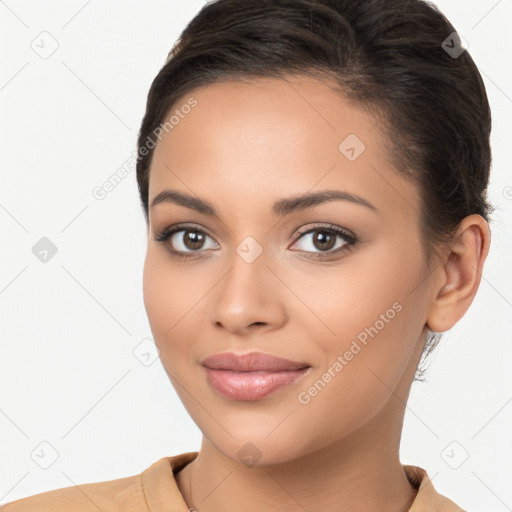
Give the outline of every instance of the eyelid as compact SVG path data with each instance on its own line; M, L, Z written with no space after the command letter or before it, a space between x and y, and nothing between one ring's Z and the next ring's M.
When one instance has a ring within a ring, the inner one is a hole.
M337 225L323 223L319 223L300 230L298 235L293 242L291 246L292 247L309 233L322 232L322 231L330 233L344 241L345 242L339 247L325 251L292 250L297 253L300 257L310 260L322 262L336 261L344 254L354 249L359 243L359 239L352 231Z
M320 231L323 229L326 231L332 231L341 237L346 239L350 243L358 243L358 237L351 231L347 229L333 224L325 223L317 223L310 226L299 231L298 235L295 239L294 243L299 240L303 236L311 232Z
M180 231L193 230L198 232L203 233L209 237L218 245L218 243L212 235L204 228L198 224L190 223L179 223L165 228L158 233L154 233L153 239L156 241L164 241L168 239L173 235ZM199 251L190 251L193 252L201 252Z

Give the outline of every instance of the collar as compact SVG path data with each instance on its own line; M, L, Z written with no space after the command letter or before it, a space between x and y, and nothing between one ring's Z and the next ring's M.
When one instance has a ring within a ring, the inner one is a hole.
M183 498L175 480L175 474L198 456L198 452L187 452L175 456L165 457L154 463L142 473L142 485L149 512L161 512L165 510L180 512L188 512L188 507ZM413 488L417 490L417 496L408 512L466 512L452 501L437 492L426 470L420 467L411 465L402 465L404 471Z

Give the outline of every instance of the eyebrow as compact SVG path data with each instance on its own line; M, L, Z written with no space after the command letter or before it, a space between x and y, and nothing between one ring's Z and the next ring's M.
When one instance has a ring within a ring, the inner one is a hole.
M316 206L323 203L333 201L346 201L363 206L375 212L379 211L374 205L362 197L347 192L336 190L325 190L317 192L294 196L276 201L272 208L274 215L279 216L284 216L293 212L302 211ZM171 203L191 209L203 214L214 217L220 217L212 204L205 200L197 197L173 190L164 190L153 199L150 206L152 208L161 203Z

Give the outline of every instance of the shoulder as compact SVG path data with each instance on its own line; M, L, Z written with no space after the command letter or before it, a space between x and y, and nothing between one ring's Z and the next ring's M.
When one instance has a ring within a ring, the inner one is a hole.
M416 497L409 512L467 512L447 497L437 491L432 482L426 470L418 466L408 465L403 465L404 471L410 483L417 491Z
M52 490L13 501L0 506L0 512L90 512L99 512L115 512L121 511L132 512L140 512L148 510L146 504L142 484L142 474L107 481L82 484Z
M174 477L177 472L196 457L199 452L188 452L177 455L164 457L155 462L137 475L106 481L82 484L52 490L12 501L0 506L0 512L147 512L155 510L182 510L186 507Z

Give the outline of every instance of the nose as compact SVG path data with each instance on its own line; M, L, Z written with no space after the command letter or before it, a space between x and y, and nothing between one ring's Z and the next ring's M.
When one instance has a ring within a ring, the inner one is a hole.
M264 330L270 330L281 327L286 322L286 310L284 304L285 297L283 286L269 266L269 259L263 250L256 255L250 241L245 244L241 243L231 261L231 267L216 285L210 298L211 304L209 310L210 320L216 329L223 329L234 334L247 334L255 329Z

